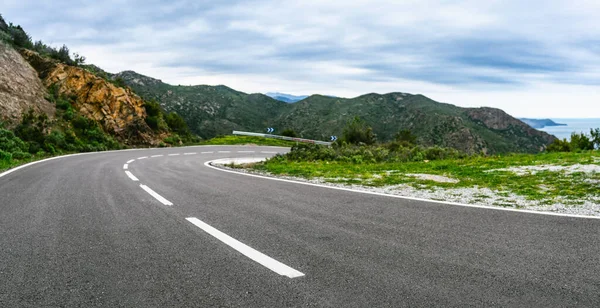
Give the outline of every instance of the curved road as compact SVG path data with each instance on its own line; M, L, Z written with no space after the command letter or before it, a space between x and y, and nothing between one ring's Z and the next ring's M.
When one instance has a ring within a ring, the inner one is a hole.
M219 158L269 156L284 148L228 146L205 146L199 147L122 151L65 157L35 164L0 177L0 307L319 307L516 306L531 307L600 306L600 220L523 213L429 203L357 193L258 178L224 172L203 166L205 162Z

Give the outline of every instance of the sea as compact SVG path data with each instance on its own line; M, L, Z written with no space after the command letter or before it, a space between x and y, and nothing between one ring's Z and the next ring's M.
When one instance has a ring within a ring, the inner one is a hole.
M566 138L568 141L573 132L580 133L584 133L589 135L591 129L600 128L600 118L551 118L554 122L563 124L567 124L567 126L549 126L539 129L555 136L558 138L562 139Z

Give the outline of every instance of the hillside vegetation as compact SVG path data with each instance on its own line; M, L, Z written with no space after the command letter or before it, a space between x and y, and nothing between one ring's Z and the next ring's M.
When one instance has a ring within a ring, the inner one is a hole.
M138 74L129 70L112 76L123 81L146 100L156 100L166 111L174 111L182 115L194 133L206 138L222 134L229 134L233 130L263 131L268 127L275 127L279 133L290 129L298 133L300 137L322 140L328 140L331 135L340 136L346 124L357 116L364 120L373 127L373 132L381 142L390 141L399 130L411 130L417 137L417 142L424 146L450 147L469 153L540 152L556 138L544 132L538 131L498 109L490 108L461 108L453 105L436 102L422 95L414 95L405 93L369 94L351 99L314 95L294 104L286 104L261 94L247 94L222 86L173 86L156 79Z
M57 50L39 41L33 43L30 36L18 25L6 24L0 15L0 123L0 170L34 159L66 153L97 151L129 147L178 145L195 141L184 120L176 114L167 114L159 105L144 101L127 87L83 68L84 58L76 54L71 55L66 45Z

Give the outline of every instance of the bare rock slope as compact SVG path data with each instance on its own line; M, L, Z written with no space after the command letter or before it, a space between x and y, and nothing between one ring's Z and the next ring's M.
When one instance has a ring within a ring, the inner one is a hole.
M146 114L143 100L128 88L121 88L81 68L70 66L47 59L30 50L22 50L21 54L37 71L43 83L47 87L56 86L59 93L74 98L76 109L83 115L100 123L106 132L116 136L120 140L128 144L144 144L157 145L161 139L152 131L145 122Z
M55 107L45 99L47 92L36 71L20 54L11 47L0 42L0 120L6 123L8 127L13 127L20 122L23 113L31 109L38 113L46 113L51 119L55 112Z

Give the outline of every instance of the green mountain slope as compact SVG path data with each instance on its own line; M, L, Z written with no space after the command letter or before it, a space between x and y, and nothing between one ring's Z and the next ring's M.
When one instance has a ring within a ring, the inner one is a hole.
M131 71L125 71L113 76L113 78L120 78L139 95L147 100L156 100L168 112L176 112L184 118L193 132L204 138L210 138L218 135L231 134L232 130L241 130L262 131L271 125L274 121L290 105L261 94L246 94L224 86L173 86L156 79L141 75Z
M349 99L318 95L314 95L294 104L286 104L261 94L247 94L222 86L173 86L154 79L127 70L112 77L120 78L145 100L157 100L165 110L177 112L185 119L192 131L205 138L221 134L230 134L232 130L246 130L259 132L270 126L275 127L279 133L285 129L293 129L303 137L326 140L332 135L341 136L344 128L348 122L356 116L365 120L373 129L380 141L392 140L397 132L404 129L409 129L417 136L419 144L452 147L470 153L538 152L555 139L552 135L536 130L498 109L488 108L463 108L434 101L422 95L414 95L405 93L369 94Z

